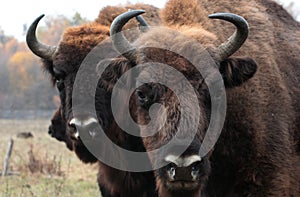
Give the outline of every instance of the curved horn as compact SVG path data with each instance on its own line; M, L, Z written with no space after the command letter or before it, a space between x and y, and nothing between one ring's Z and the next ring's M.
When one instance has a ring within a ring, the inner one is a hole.
M39 22L44 16L44 14L35 19L35 20L30 26L27 32L26 37L26 42L31 51L36 55L44 59L52 61L52 57L56 50L56 47L54 46L50 46L40 43L36 36L36 29Z
M146 27L148 30L149 26L148 24L142 16L138 15L139 16L136 16L137 21L138 21L140 26Z
M140 30L142 31L140 32L147 32L145 31L149 30L150 26L149 25L144 18L140 15L136 16L136 18L137 22L138 20ZM128 11L132 11L132 9L128 9Z
M110 29L110 35L113 45L117 51L129 60L135 62L136 58L136 48L132 45L130 43L125 37L122 31L123 26L131 19L138 16L139 15L145 13L145 11L141 10L133 10L124 13L115 18L112 23Z
M139 15L139 16L136 17L136 19L139 23L139 28L141 32L147 32L148 31L150 27L146 21L143 17Z
M221 60L223 60L228 57L230 56L238 50L243 44L247 38L248 37L249 27L247 21L242 17L238 15L230 13L217 13L209 15L209 18L216 19L220 19L233 23L236 27L237 29L231 37L229 37L227 41L223 43L218 47Z

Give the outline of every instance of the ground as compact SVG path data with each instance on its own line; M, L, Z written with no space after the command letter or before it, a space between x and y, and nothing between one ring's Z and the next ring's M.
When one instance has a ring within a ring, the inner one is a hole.
M64 143L58 141L50 137L47 132L50 120L0 120L0 170L1 172L3 162L10 138L14 139L14 144L9 166L9 171L19 172L19 175L0 177L0 197L27 197L31 196L36 197L46 197L50 196L67 197L79 197L100 196L96 181L97 167L94 165L89 165L81 163L74 153L68 150ZM27 139L18 138L16 137L19 132L31 132L34 137Z

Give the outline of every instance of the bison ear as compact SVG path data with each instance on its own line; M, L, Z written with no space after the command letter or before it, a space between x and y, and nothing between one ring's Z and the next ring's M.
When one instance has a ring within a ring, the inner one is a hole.
M53 68L53 63L50 61L43 59L42 58L43 69L45 73L50 74L50 78L52 82L52 85L55 85L56 81L56 79L55 74Z
M49 74L50 78L52 82L52 86L53 85L57 84L57 81L61 81L62 80L66 77L66 73L62 71L55 68L52 61L47 61L49 60L42 59L43 67L43 69L45 73ZM58 87L59 91L61 90Z
M238 86L242 84L248 80L249 79L253 77L257 69L257 65L255 61L253 59L249 58L245 57L247 58L228 58L221 62L219 70L222 75L224 82L226 88L229 88Z

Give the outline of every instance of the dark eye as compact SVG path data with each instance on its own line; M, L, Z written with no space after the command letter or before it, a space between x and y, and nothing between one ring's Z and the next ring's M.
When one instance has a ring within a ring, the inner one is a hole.
M62 71L54 67L53 66L53 70L55 78L59 80L62 79L64 79L66 75L64 71Z
M62 79L58 79L56 82L57 89L58 89L60 93L64 88L65 86L64 85L64 81Z
M147 103L148 103L149 100L147 95L146 94L143 90L137 90L136 92L136 96L137 94L139 104L143 105Z

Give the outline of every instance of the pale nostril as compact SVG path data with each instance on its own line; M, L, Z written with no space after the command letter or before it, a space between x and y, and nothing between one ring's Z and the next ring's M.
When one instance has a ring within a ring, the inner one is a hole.
M172 163L171 162L168 166L168 168L167 172L170 179L171 180L175 180L176 168L176 164Z
M191 175L194 181L195 180L198 178L200 171L200 162L198 161L194 163L193 163L191 167Z
M89 132L89 134L92 138L96 137L96 136L98 133L98 126L97 128L98 124L94 123L89 124L91 125L87 125L87 128Z
M198 166L192 166L192 170L191 173L193 180L196 180L198 178L199 174L199 170L200 170Z
M69 121L68 125L71 131L75 133L77 131L76 124L77 122L75 118L72 118L70 122Z
M199 175L199 170L194 170L196 171L192 170L191 175L194 181L195 180L196 180Z
M79 137L79 133L76 127L76 122L77 122L75 118L71 119L72 120L68 123L68 127L70 131L74 136L77 140Z
M72 118L68 124L69 127L74 131L76 131L76 126L77 120L74 118Z
M80 138L79 137L79 133L77 129L75 124L69 124L68 127L69 125L69 129L76 139Z
M72 132L76 132L77 129L75 124L69 124L69 128L70 128Z
M85 135L85 133L89 134L90 137L95 138L98 133L98 123L97 119L96 119L92 117L86 117L88 118L84 118L78 119L80 118L75 118L71 119L71 120L68 125L72 133L74 133L75 137L78 138L79 138L79 130L83 132L82 134Z

